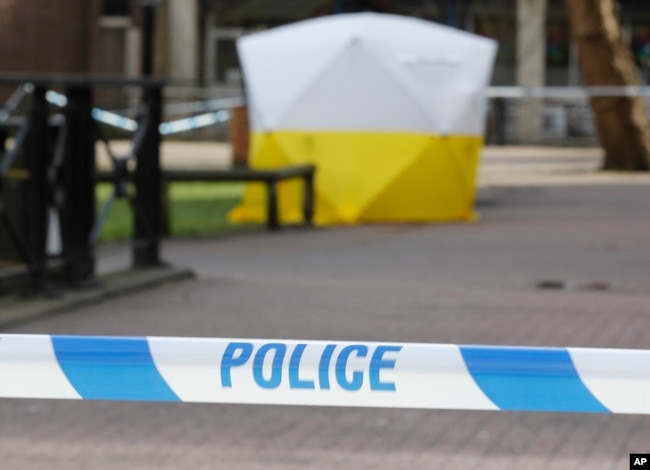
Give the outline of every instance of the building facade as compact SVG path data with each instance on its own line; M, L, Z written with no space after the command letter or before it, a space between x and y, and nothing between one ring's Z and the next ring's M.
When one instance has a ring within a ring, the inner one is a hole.
M0 72L45 72L58 73L91 72L94 67L93 61L94 55L93 46L96 42L96 22L87 19L99 17L99 3L95 0L44 0L36 1L0 0Z
M517 5L529 1L545 4L545 19L543 23L544 84L562 86L580 84L577 56L578 52L571 42L563 0L232 0L0 0L0 71L58 73L99 73L137 75L141 72L142 36L141 10L144 5L153 5L155 9L155 74L180 83L229 83L241 80L234 44L237 38L251 32L318 16L365 10L408 15L447 24L498 40L499 50L493 84L498 85L513 85L517 83ZM620 0L622 23L628 34L641 73L646 82L650 77L650 6L644 2Z
M207 11L205 31L204 79L223 83L238 79L239 75L234 43L237 37L250 32L317 16L342 12L367 10L408 15L442 23L495 39L499 42L499 50L492 85L514 85L518 83L517 72L519 32L517 15L518 5L532 2L524 0L417 0L400 1L396 0L258 0L232 1L222 0L207 3ZM545 11L540 45L544 63L544 75L539 84L553 86L568 86L581 84L577 50L571 39L563 0L531 0L544 5ZM622 26L627 31L640 72L646 83L650 80L650 3L631 0L620 0ZM524 57L529 55L525 50L519 53Z
M122 0L0 0L0 72L73 73L93 73L138 76L143 70L143 40L149 30L143 30L143 8L154 8L153 73L168 80L167 100L185 101L242 94L243 81L235 46L237 38L253 32L314 17L360 11L371 11L411 16L437 22L496 39L500 45L492 81L492 85L557 86L581 85L577 48L571 40L564 0ZM531 128L509 130L510 135L518 135L521 141L536 140L542 126L559 129L558 134L593 134L593 127L585 117L589 112L587 104L555 103L546 101L542 106L531 102L525 112L510 105L510 120L516 128L522 122ZM628 36L643 81L650 84L650 3L633 0L619 0L622 25ZM128 93L112 91L104 94L104 106L120 110L128 100ZM8 93L0 89L0 106ZM522 112L529 118L520 120Z

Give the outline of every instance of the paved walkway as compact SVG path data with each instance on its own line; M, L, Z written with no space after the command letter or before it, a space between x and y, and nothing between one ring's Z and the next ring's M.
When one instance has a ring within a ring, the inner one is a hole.
M105 302L101 305L15 327L9 332L286 338L641 348L650 348L650 182L647 177L595 174L598 153L522 151L488 149L481 175L480 221L472 224L412 225L380 225L239 235L165 243L165 257L176 264L196 268L200 279ZM627 469L629 452L649 452L650 416L443 411L221 405L0 400L0 452L5 468L168 468L281 469L326 468ZM540 288L550 284L564 287L560 289Z

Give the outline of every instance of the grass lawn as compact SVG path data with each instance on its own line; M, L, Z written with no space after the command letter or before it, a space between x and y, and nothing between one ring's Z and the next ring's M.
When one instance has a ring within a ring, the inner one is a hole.
M214 183L175 183L170 186L169 199L170 206L171 236L192 236L262 228L262 224L240 225L231 224L227 219L228 212L239 202L244 192L245 183L238 183L218 182ZM132 231L132 215L127 201L116 201L102 230L99 243L107 243L130 238ZM97 216L112 190L112 184L98 184L97 189Z

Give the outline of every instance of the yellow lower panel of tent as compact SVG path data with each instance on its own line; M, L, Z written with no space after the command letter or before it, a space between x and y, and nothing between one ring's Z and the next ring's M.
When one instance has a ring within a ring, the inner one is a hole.
M295 164L312 163L316 165L316 194L315 223L320 225L402 221L407 222L470 220L474 218L475 179L482 138L475 136L442 136L410 133L324 131L275 131L266 133L254 132L252 136L250 164L256 168L275 168ZM229 214L233 222L260 222L266 219L266 192L263 183L250 183L247 188L243 201ZM302 189L300 180L282 182L279 189L279 212L282 223L296 223L302 220Z

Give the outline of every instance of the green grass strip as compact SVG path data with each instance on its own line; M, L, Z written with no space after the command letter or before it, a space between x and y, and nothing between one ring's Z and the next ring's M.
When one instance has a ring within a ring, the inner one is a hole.
M231 209L237 205L244 193L245 184L225 182L202 183L175 183L170 185L169 196L171 227L171 236L178 237L204 235L246 230L257 229L263 226L257 224L245 225L233 224L228 221L227 216ZM105 224L102 229L100 237L100 243L108 243L131 238L133 218L128 201L116 201ZM97 185L96 193L97 197L97 215L112 190L112 185L107 183Z

